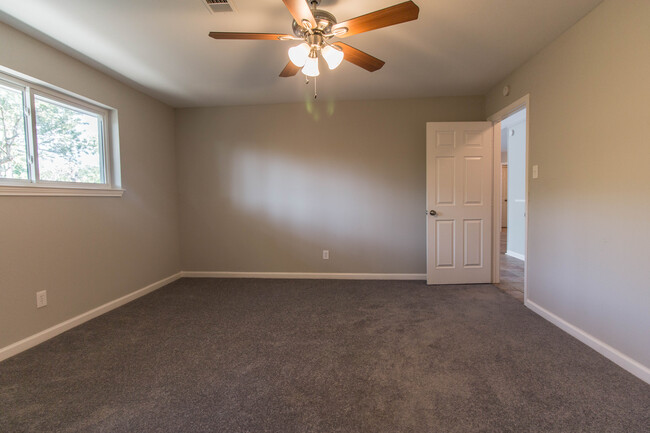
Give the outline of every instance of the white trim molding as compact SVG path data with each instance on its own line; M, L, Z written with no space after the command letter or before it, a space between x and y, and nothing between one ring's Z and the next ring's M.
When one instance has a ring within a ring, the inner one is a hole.
M39 186L27 185L0 185L0 196L74 196L97 197L122 197L125 189L111 188L81 187L57 187L38 185Z
M336 279L359 280L426 280L426 274L365 273L311 273L289 272L237 272L215 271L210 272L182 271L182 277L195 278L252 278L275 279Z
M530 309L561 329L596 351L632 374L649 384L650 384L650 368L633 359L574 325L570 323L542 307L529 299L526 299L525 305Z
M525 257L523 254L517 253L513 251L509 250L507 250L505 254L511 257L518 259L522 261L525 261Z
M179 272L119 298L109 302L49 328L3 348L0 348L0 361L4 360L37 345L81 324L126 304L136 299L154 291L181 278L183 273Z

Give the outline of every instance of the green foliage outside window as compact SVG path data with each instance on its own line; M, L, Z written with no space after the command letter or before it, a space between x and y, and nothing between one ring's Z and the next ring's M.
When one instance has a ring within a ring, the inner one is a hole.
M82 183L104 183L102 151L100 140L102 127L101 116L50 100L37 95L34 100L36 123L36 142L38 158L38 180L48 181ZM29 178L28 153L28 142L26 134L26 117L24 113L24 96L21 90L0 86L0 178L25 180Z
M25 134L25 118L23 114L23 99L22 92L20 91L0 86L0 177L14 179L27 179L28 177L26 153L27 145Z
M99 141L99 120L97 116L77 111L68 107L37 98L35 103L40 180L70 182L93 183L101 183L101 161Z

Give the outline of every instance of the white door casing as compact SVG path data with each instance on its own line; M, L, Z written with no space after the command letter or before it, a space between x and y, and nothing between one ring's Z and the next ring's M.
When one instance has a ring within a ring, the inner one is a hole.
M493 134L491 122L427 122L426 162L427 166L427 284L458 284L491 283L492 274L492 222ZM435 211L436 215L430 215L429 211Z
M507 228L507 217L508 203L507 198L508 172L508 168L507 164L502 164L501 169L501 210L501 228Z

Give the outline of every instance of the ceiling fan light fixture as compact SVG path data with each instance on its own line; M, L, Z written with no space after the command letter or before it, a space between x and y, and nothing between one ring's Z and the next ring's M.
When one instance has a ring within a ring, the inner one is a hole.
M330 70L332 70L338 67L344 59L344 55L343 51L331 45L326 45L321 51L324 59L327 63Z
M311 50L311 47L306 43L301 43L300 45L293 47L288 50L289 57L292 63L298 67L303 67L307 60Z
M306 60L304 67L302 69L303 74L310 77L314 77L319 76L318 60L317 56L313 57L309 56Z
M383 67L385 62L342 42L330 46L329 40L334 37L347 37L415 20L419 17L419 7L411 0L368 13L339 23L335 16L329 12L318 8L322 0L283 0L284 4L293 18L292 25L293 34L233 32L210 32L209 36L214 39L251 40L292 40L301 41L300 45L289 49L290 60L280 74L280 77L294 77L301 68L305 75L312 77L319 76L318 58L321 52L330 69L334 69L340 65L341 61L345 60L370 72L376 71ZM224 3L231 0L205 0L203 1Z

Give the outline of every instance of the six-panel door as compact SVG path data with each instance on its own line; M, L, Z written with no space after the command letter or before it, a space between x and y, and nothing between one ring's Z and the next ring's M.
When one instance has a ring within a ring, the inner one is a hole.
M427 123L427 212L434 210L436 215L427 214L427 284L491 283L492 203L492 163L493 147L492 124L488 122L452 122L448 123Z

